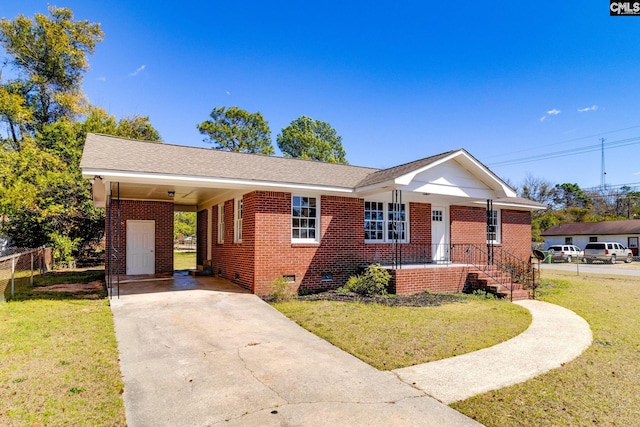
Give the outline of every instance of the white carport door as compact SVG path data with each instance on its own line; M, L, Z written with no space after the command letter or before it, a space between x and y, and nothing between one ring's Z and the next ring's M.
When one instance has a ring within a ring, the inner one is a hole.
M126 223L126 275L155 274L155 221L151 220L128 220Z

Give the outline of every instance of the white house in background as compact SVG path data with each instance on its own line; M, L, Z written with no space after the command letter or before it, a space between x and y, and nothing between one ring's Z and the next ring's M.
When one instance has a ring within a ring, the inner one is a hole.
M631 249L635 257L639 256L638 252L640 236L640 220L624 220L622 221L614 221L583 223L568 223L555 225L541 234L545 239L545 249L552 245L571 244L579 247L583 249L587 243L600 241L617 242Z

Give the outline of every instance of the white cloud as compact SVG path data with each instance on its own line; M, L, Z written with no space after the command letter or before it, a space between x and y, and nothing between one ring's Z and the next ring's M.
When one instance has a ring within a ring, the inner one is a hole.
M98 77L97 80L99 81L103 81L103 82L107 80L105 76L100 76L102 77Z
M146 65L143 65L141 66L133 72L128 75L132 77L133 77L137 75L141 72L146 68Z
M230 95L231 94L230 91L226 91L226 95Z
M539 120L540 122L544 122L548 117L553 116L560 114L561 111L557 109L554 108L546 112L546 114L542 116Z
M590 107L580 108L579 107L578 112L583 112L594 111L598 110L598 106L597 105L593 105Z

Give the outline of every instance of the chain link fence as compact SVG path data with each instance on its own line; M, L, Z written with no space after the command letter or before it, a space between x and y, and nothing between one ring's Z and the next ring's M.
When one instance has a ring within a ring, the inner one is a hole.
M52 263L52 253L51 248L39 247L41 248L10 248L3 250L0 260L0 302L4 302L8 296L13 296L14 292L15 281L19 279L28 278L33 285L33 276L37 273L42 274L51 269Z

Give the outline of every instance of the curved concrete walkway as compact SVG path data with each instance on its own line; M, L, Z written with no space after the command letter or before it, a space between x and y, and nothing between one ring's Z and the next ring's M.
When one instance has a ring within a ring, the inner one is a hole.
M498 389L524 381L555 368L578 357L592 343L592 332L587 322L581 317L569 310L553 304L532 300L513 302L529 310L532 315L532 323L526 331L510 340L489 348L451 358L415 366L394 370L400 379L411 384L444 403L449 404L485 392Z

